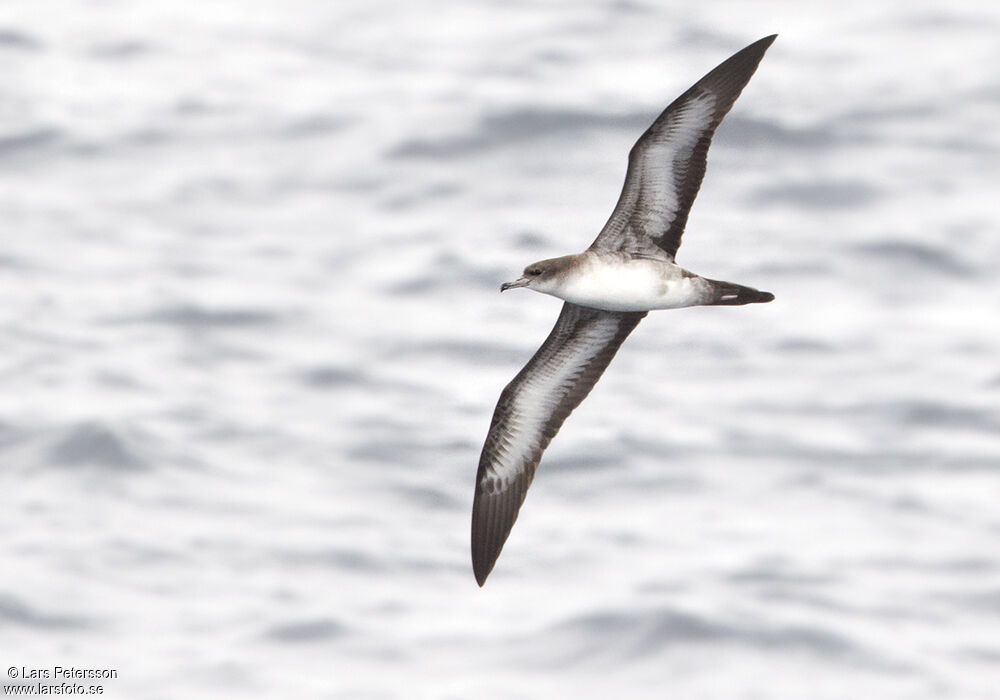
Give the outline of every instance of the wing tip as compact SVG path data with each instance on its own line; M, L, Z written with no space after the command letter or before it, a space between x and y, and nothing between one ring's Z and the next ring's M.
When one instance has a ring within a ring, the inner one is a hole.
M472 519L471 546L471 556L474 576L478 585L482 587L494 567L508 535L513 524L513 520L505 527L498 527L496 508L498 504L493 499L483 498L481 494L477 493L474 499Z
M778 37L778 33L773 33L751 43L746 49L759 49L762 53L770 47Z
M760 62L766 52L778 37L778 33L775 33L764 37L750 44L743 49L737 52L734 56L753 56L756 64Z
M478 542L474 535L472 550L472 557L473 571L476 581L480 588L483 587L488 577L492 571L499 556L500 550L492 551L487 547L477 547Z

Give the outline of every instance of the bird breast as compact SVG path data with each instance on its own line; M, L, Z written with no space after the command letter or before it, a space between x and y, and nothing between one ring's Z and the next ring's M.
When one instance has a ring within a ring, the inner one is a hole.
M643 311L684 307L701 304L710 296L708 282L671 262L645 258L628 258L588 255L564 275L553 295L579 305L611 311Z

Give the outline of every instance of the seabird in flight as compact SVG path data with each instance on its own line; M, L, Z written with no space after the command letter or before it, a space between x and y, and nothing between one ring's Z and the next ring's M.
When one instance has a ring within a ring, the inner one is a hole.
M739 305L772 301L774 295L741 285L704 278L679 267L674 260L692 204L705 174L707 152L714 132L746 85L776 35L768 36L746 47L716 67L669 105L631 148L623 191L607 223L589 248L582 253L544 260L528 265L519 279L501 285L501 291L522 286L566 301L554 327L540 348L500 395L479 462L472 515L471 549L475 579L482 586L496 561L514 523L544 451L567 417L592 389L627 336L650 310L702 305Z

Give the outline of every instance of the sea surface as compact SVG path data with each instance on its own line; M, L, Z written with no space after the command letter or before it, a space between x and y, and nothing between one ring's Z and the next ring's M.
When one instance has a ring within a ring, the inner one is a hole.
M979 1L657 2L642 0L416 2L317 0L6 1L0 15L0 679L27 686L31 669L115 669L103 682L104 698L550 699L841 700L845 698L994 700L1000 693L1000 16L1000 6ZM774 292L773 304L650 313L548 450L516 526L485 588L475 585L469 558L469 520L477 459L498 394L548 333L561 302L525 291L497 292L529 262L586 248L614 208L631 144L668 102L733 52L772 32L781 34L718 134L677 261L693 271Z

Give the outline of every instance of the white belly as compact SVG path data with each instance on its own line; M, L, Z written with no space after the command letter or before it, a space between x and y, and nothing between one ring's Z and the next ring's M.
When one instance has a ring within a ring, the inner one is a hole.
M643 259L633 259L626 262L617 260L590 259L580 272L566 278L558 288L548 293L573 303L599 309L617 311L642 311L685 307L704 303L709 295L708 283L701 278L684 272L680 267L672 263Z

